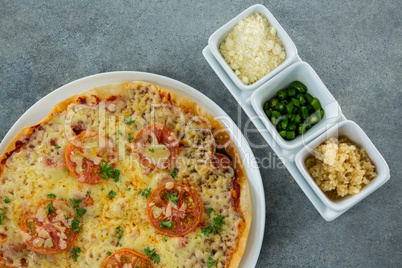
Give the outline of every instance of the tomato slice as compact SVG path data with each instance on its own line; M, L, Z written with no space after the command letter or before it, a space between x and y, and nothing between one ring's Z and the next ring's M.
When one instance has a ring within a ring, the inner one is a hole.
M171 131L167 129L164 125L158 124L154 124L149 126L142 129L135 137L134 150L138 157L141 162L146 165L150 167L155 168L160 170L168 168L175 160L177 156L178 152L179 143L177 138L175 134Z
M160 186L154 190L148 200L147 207L147 213L149 221L154 228L161 233L170 236L182 236L194 230L200 221L202 213L202 201L197 192L190 187L185 185L171 182L169 182Z
M111 166L115 167L117 163L117 154L112 142L96 132L83 132L73 139L66 148L65 157L68 169L78 180L78 181L90 184L95 184L102 181L102 176L100 173L102 162L106 162Z
M211 160L212 166L221 171L226 171L230 167L231 161L226 155L219 153L215 153Z
M38 205L35 212L28 211L23 215L20 226L20 232L23 240L29 248L37 252L45 254L56 254L68 249L78 236L78 232L73 231L72 223L74 219L74 209L70 204L62 200L49 199L41 202Z
M146 268L151 267L151 266L147 257L129 249L121 249L116 251L105 260L103 264L102 268L133 268L137 267Z

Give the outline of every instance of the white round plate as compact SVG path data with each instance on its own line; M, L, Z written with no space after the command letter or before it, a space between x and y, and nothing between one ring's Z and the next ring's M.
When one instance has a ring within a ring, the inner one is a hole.
M262 244L264 234L265 220L265 199L261 175L257 166L250 163L255 163L254 159L254 155L241 131L226 113L216 104L210 99L195 89L185 84L170 78L149 73L139 72L123 71L121 72L114 72L97 74L79 79L63 86L45 96L25 112L7 133L0 145L0 152L3 152L11 141L19 132L22 128L33 125L45 117L54 106L65 99L90 88L107 84L120 82L141 81L148 82L177 92L193 100L199 104L219 120L228 132L232 139L244 164L250 186L250 190L253 212L252 222L247 245L240 267L255 267L258 259Z

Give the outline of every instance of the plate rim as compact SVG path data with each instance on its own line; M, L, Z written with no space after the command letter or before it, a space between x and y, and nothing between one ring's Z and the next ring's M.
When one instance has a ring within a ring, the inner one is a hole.
M213 110L206 109L223 125L233 141L244 164L246 156L250 158L250 163L255 157L253 152L243 134L238 127L226 112L218 105L203 93L188 85L172 78L148 72L130 71L115 71L95 74L83 77L61 86L47 94L25 111L7 132L0 144L0 152L4 151L12 140L23 128L36 124L45 117L56 104L76 94L94 87L108 84L121 82L140 81L148 82L177 92L191 99L202 106L205 110L208 106ZM265 195L260 171L258 166L249 165L248 167L244 166L249 184L253 212L250 230L245 251L239 267L255 267L258 260L261 249L265 231L265 220L266 216L265 205ZM225 121L222 120L221 116L225 116ZM137 79L140 77L146 79Z

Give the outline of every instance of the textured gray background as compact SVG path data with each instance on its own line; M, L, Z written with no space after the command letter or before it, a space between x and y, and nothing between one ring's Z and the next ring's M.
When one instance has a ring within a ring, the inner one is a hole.
M261 1L274 15L296 44L300 56L313 67L339 103L346 117L358 123L371 139L388 163L391 171L391 181L333 222L324 221L285 168L261 169L266 197L266 229L263 245L257 267L306 267L310 266L329 267L402 267L401 189L401 122L400 118L401 96L401 65L402 59L401 2L396 0L370 1ZM242 111L239 118L236 102L206 62L201 53L211 33L255 2L251 1L75 1L0 1L0 139L4 136L17 119L34 103L58 87L82 77L103 72L123 70L145 71L163 75L179 80L201 91L222 107L240 127L244 127L247 118ZM267 147L253 150L257 159L271 155L278 162L271 149ZM259 133L253 133L247 137L255 144L265 144Z

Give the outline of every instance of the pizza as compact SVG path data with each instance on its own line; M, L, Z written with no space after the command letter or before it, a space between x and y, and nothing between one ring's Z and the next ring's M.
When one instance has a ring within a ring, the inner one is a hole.
M42 121L21 131L8 146L0 158L0 267L117 267L124 268L147 267L238 267L244 253L251 222L252 210L246 173L236 148L225 129L217 120L194 101L175 92L152 84L138 81L111 84L89 89L58 103Z

